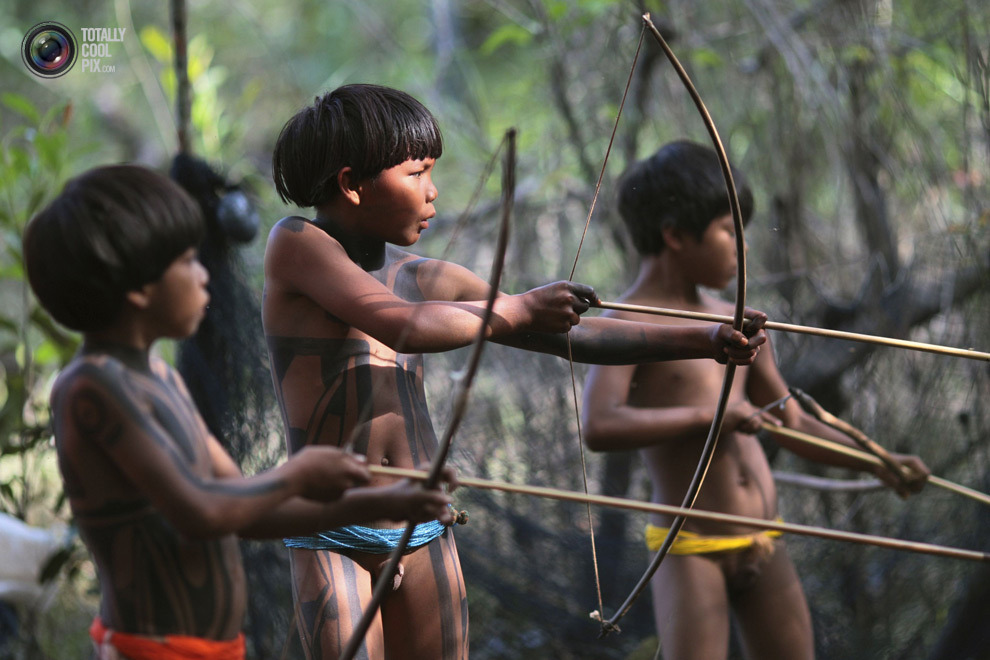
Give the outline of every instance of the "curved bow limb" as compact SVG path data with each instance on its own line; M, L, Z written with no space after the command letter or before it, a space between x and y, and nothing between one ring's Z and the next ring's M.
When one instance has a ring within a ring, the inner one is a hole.
M829 450L841 454L875 465L883 465L883 461L878 457L863 450L792 429L768 423L763 423L762 427L765 431ZM926 481L930 484L969 498L982 504L990 506L990 495L934 475L930 475Z
M513 127L506 132L505 139L507 146L503 170L503 193L502 212L496 249L489 280L489 292L479 331L473 342L467 364L460 379L452 410L451 420L432 460L423 488L432 489L437 487L441 473L448 457L453 438L467 408L471 386L479 366L487 328L490 322L503 271L509 236L510 220L515 194L515 142L516 132ZM409 544L416 525L409 523L398 544L393 550L375 585L372 596L339 659L350 660L355 656L386 595L391 589L399 563Z
M814 399L802 390L795 387L790 387L789 391L803 409L824 424L839 431L854 440L862 449L879 459L883 465L899 480L901 487L909 489L911 485L919 481L924 481L923 475L916 474L904 465L896 461L888 451L857 428L827 411Z
M744 229L741 209L728 157L711 116L688 74L653 23L648 12L642 16L645 27L652 35L677 73L702 118L718 158L725 184L735 231L737 259L737 276L735 301L732 325L737 330L743 330L745 304L746 276ZM689 510L693 507L709 469L718 441L735 372L735 364L727 362L721 390L712 423L695 472L684 498L682 507ZM619 630L617 623L628 611L650 581L669 551L674 539L686 520L685 515L676 515L665 538L646 571L625 601L611 618L601 621L600 638Z

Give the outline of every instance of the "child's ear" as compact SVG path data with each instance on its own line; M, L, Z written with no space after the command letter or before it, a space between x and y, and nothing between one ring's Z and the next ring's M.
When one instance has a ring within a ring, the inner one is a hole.
M127 292L125 296L125 301L136 309L141 310L145 309L149 306L151 294L151 288L154 284L147 284L139 288Z
M352 167L343 167L338 173L337 178L337 182L343 196L355 206L360 204L361 189L358 182L354 179Z
M684 247L684 238L681 230L676 227L668 226L660 230L663 238L665 247L677 252Z

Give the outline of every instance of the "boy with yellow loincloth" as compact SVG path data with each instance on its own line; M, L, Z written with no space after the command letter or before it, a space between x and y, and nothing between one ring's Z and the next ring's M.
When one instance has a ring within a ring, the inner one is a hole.
M799 580L779 533L689 519L651 583L656 623L664 660L717 660L728 655L730 617L734 617L747 658L813 658L814 648L810 615ZM735 231L718 161L712 149L682 140L669 144L625 172L619 187L619 211L642 258L638 277L620 299L625 303L730 315L732 305L702 292L702 288L722 290L736 274ZM654 502L680 505L693 475L714 414L724 372L717 364L703 361L678 361L640 365L592 366L586 383L583 416L586 443L594 450L640 450L652 482ZM779 424L851 445L846 437L813 419L792 400L768 412L758 409L787 395L787 387L776 367L772 350L762 351L751 366L737 369L719 443L695 507L701 509L771 519L778 517L776 493L768 461L755 434L764 422ZM809 459L875 473L891 485L899 483L888 471L780 438L778 443ZM655 514L646 531L648 545L655 553L664 539L671 518ZM616 317L682 327L696 322L632 313L613 313ZM741 175L734 170L744 217L748 221L753 209L753 197ZM917 474L927 476L928 468L914 456L894 456ZM925 482L922 477L913 483L916 491Z
M67 183L62 193L31 221L23 238L28 280L41 303L59 323L83 333L83 347L56 380L51 396L54 435L65 491L80 534L97 565L101 596L100 611L90 630L99 660L185 660L207 658L242 660L246 654L242 626L248 594L236 534L258 538L277 537L381 518L450 521L449 496L404 482L386 488L351 488L371 479L364 461L329 446L311 447L268 472L247 478L208 430L178 373L150 351L159 338L186 338L196 330L208 302L208 274L197 259L196 248L204 232L199 206L173 181L144 167L122 165L94 169Z

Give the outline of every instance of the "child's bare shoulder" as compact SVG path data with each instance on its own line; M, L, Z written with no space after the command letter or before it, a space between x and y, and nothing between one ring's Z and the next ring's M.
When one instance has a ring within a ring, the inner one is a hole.
M188 392L186 386L181 376L177 370L162 357L152 356L149 361L151 372L163 383L167 386L178 390L184 393Z
M287 231L293 233L300 233L312 225L306 218L299 216L286 216L275 223L270 233L272 235L281 230Z
M469 269L458 264L441 259L421 256L390 245L386 247L388 268L395 275L388 279L402 280L404 274L414 276L416 283L416 287L422 299L427 300L462 301L485 299L488 290L487 282Z
M337 239L310 221L300 216L288 216L278 221L269 232L265 252L265 273L267 286L282 281L291 281L300 276L307 276L311 270L324 267L328 263L348 259L345 249Z
M338 242L326 232L317 227L309 220L300 216L286 216L275 223L269 233L268 242L269 249L284 243L293 243L302 239L308 241L322 236L326 241Z
M703 294L701 297L700 311L717 314L732 316L734 309L734 303L708 294Z
M489 288L488 282L466 267L450 262L438 259L429 259L424 262L423 273L424 288L428 298L437 300L464 301L484 300L488 295Z
M89 353L77 356L62 370L53 387L53 404L59 404L83 397L92 400L101 400L106 403L115 402L128 406L141 398L141 393L152 393L167 388L186 393L185 386L177 371L162 358L153 356L137 364L127 358L108 353Z
M76 445L72 438L84 438L108 440L120 430L122 421L141 407L137 405L139 388L137 372L113 355L97 353L77 356L61 372L53 386L50 400L57 427L62 430L55 435L63 447Z
M62 370L55 382L53 392L71 395L77 393L81 390L94 386L115 391L126 384L128 377L128 368L118 359L108 354L94 353L75 356Z
M301 216L285 216L275 223L269 233L268 240L268 248L282 244L309 243L341 245L332 232L313 221Z

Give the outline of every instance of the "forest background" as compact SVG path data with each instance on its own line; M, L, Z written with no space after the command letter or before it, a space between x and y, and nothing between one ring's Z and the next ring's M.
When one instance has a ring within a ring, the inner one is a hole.
M439 216L414 252L451 259L486 277L495 241L500 181L492 175L453 243L451 235L506 128L519 129L518 189L503 291L518 292L568 275L639 36L642 10L649 10L694 79L735 162L755 190L758 211L748 229L749 304L780 320L987 350L990 267L990 4L976 0L732 0L635 3L622 0L441 0L332 3L303 0L189 0L186 15L192 99L190 150L248 193L261 217L259 238L224 255L255 306L260 300L264 236L277 218L299 211L280 204L271 187L270 152L283 121L318 94L350 81L394 85L416 95L438 116L446 149L436 171ZM169 2L144 0L11 0L0 5L0 429L0 510L38 527L72 528L53 457L46 397L55 373L77 347L78 337L59 328L38 308L24 281L19 238L26 222L67 178L97 164L135 160L166 171L176 151L176 82ZM472 658L651 658L656 642L647 594L634 608L617 634L600 640L587 612L597 607L586 509L573 504L464 488L456 503L472 517L457 537L470 597ZM810 602L819 658L990 658L990 570L983 564L795 536L788 541ZM986 363L805 336L776 334L775 355L788 380L892 450L920 454L936 474L984 491L990 490L990 372ZM451 461L463 474L581 491L581 457L567 362L489 345ZM985 550L990 548L990 516L985 506L932 488L907 501L859 482L860 476L809 464L767 443L787 521ZM614 210L613 183L624 167L668 141L684 137L708 144L704 127L668 63L649 39L644 45L575 280L592 284L604 300L614 299L635 272L635 257ZM45 565L43 597L0 609L0 658L86 658L88 626L97 606L94 569L78 539ZM246 369L224 439L249 474L279 462L284 452L260 335L232 351ZM285 551L276 543L244 543L253 597L247 628L251 658L296 657ZM50 81L31 74L20 59L21 38L41 21L59 21L80 38L83 27L125 28L99 73L75 69ZM649 561L641 540L643 514L596 508L593 517L606 613L613 612ZM634 452L586 455L590 492L646 499L646 479ZM445 428L462 351L428 359L427 387L438 430ZM164 343L161 354L174 361L183 348Z

